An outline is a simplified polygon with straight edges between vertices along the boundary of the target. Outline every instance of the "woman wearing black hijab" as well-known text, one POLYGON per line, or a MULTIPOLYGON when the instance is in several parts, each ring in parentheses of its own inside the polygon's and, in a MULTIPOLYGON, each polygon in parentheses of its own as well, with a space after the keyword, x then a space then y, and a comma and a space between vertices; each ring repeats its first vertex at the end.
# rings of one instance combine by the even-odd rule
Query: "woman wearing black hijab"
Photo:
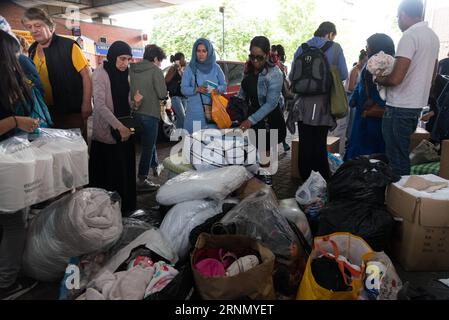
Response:
MULTIPOLYGON (((128 68, 132 58, 132 51, 130 46, 124 42, 118 41, 113 43, 109 49, 106 60, 93 74, 93 95, 94 101, 92 141, 90 150, 89 173, 91 186, 118 192, 122 201, 122 213, 126 216, 136 208, 135 152, 132 131, 122 124, 118 118, 129 116, 131 112, 129 93, 130 89, 128 78, 128 68)), ((139 102, 138 96, 135 100, 139 102)))
MULTIPOLYGON (((355 107, 355 112, 351 134, 349 142, 345 156, 345 160, 350 160, 362 155, 368 155, 385 153, 385 143, 382 134, 382 118, 380 113, 375 117, 366 113, 367 109, 372 107, 375 103, 379 107, 384 108, 386 103, 380 96, 376 85, 373 81, 373 75, 367 70, 365 65, 361 73, 360 80, 350 99, 350 105, 355 107)), ((367 39, 367 53, 369 58, 382 51, 387 55, 395 56, 395 48, 393 40, 387 35, 383 34, 375 34, 367 39)))

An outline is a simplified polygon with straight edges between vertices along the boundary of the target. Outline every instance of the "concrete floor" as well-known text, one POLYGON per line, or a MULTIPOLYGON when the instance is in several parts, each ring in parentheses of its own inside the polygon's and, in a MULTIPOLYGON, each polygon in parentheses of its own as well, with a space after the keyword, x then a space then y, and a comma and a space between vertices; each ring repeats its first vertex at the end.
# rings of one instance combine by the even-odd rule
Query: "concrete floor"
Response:
MULTIPOLYGON (((403 282, 409 281, 415 287, 420 287, 424 288, 438 299, 445 300, 449 300, 449 288, 436 281, 438 279, 445 279, 449 278, 449 272, 432 273, 416 272, 405 272, 397 262, 395 265, 398 273, 403 282)), ((291 198, 294 198, 296 191, 301 184, 300 180, 292 178, 290 174, 291 163, 291 153, 287 152, 280 156, 279 170, 273 181, 273 188, 279 200, 291 198)), ((52 283, 48 284, 40 284, 28 294, 21 297, 21 299, 28 300, 40 299, 51 300, 58 299, 59 283, 52 283)), ((144 209, 148 209, 157 205, 154 192, 149 194, 142 194, 138 196, 138 208, 144 209)), ((161 162, 169 155, 173 143, 158 143, 158 156, 161 162)), ((160 177, 156 178, 152 178, 152 181, 161 184, 165 183, 168 179, 168 175, 167 171, 163 171, 160 177)), ((291 136, 288 135, 287 142, 291 142, 291 136)))

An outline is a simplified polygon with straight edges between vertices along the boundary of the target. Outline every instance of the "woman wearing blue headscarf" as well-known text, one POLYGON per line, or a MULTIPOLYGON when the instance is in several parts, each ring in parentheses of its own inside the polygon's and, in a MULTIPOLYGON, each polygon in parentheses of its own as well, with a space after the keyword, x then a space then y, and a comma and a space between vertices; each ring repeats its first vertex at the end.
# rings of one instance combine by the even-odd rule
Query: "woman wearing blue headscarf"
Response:
POLYGON ((206 80, 218 85, 216 90, 221 93, 224 93, 227 87, 224 74, 220 67, 216 62, 216 57, 214 49, 209 40, 200 37, 194 44, 192 52, 192 58, 182 78, 181 88, 182 94, 188 98, 186 113, 186 117, 184 123, 184 128, 189 134, 204 129, 213 128, 217 128, 216 125, 207 122, 204 110, 204 106, 211 106, 211 99, 205 86, 206 80))
MULTIPOLYGON (((376 154, 385 153, 385 143, 382 134, 382 117, 369 117, 366 113, 366 108, 375 104, 384 109, 386 102, 380 96, 379 92, 376 85, 373 81, 373 75, 367 69, 365 65, 361 73, 359 82, 350 99, 350 105, 356 108, 350 138, 345 155, 345 161, 353 159, 359 156, 366 156, 376 154)), ((373 34, 367 41, 367 47, 368 59, 381 51, 395 57, 395 46, 393 41, 387 34, 373 34)))

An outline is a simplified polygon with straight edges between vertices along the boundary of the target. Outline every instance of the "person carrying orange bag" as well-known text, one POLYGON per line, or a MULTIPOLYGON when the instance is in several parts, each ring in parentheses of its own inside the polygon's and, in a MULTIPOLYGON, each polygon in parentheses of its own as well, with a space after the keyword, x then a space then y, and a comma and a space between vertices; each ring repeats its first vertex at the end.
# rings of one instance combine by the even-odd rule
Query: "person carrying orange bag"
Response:
POLYGON ((219 129, 226 129, 231 127, 232 123, 232 122, 229 115, 226 110, 228 105, 228 99, 227 99, 223 96, 212 91, 211 93, 212 105, 212 120, 215 122, 219 129))

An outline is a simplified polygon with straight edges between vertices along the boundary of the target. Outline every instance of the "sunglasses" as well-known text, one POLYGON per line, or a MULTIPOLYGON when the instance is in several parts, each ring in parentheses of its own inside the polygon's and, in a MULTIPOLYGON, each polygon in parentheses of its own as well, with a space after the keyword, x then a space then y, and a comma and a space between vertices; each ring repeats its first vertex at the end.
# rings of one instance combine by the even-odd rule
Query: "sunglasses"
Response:
POLYGON ((255 61, 256 60, 260 62, 264 60, 265 60, 266 57, 264 56, 258 55, 256 56, 251 54, 248 56, 251 61, 255 61))

